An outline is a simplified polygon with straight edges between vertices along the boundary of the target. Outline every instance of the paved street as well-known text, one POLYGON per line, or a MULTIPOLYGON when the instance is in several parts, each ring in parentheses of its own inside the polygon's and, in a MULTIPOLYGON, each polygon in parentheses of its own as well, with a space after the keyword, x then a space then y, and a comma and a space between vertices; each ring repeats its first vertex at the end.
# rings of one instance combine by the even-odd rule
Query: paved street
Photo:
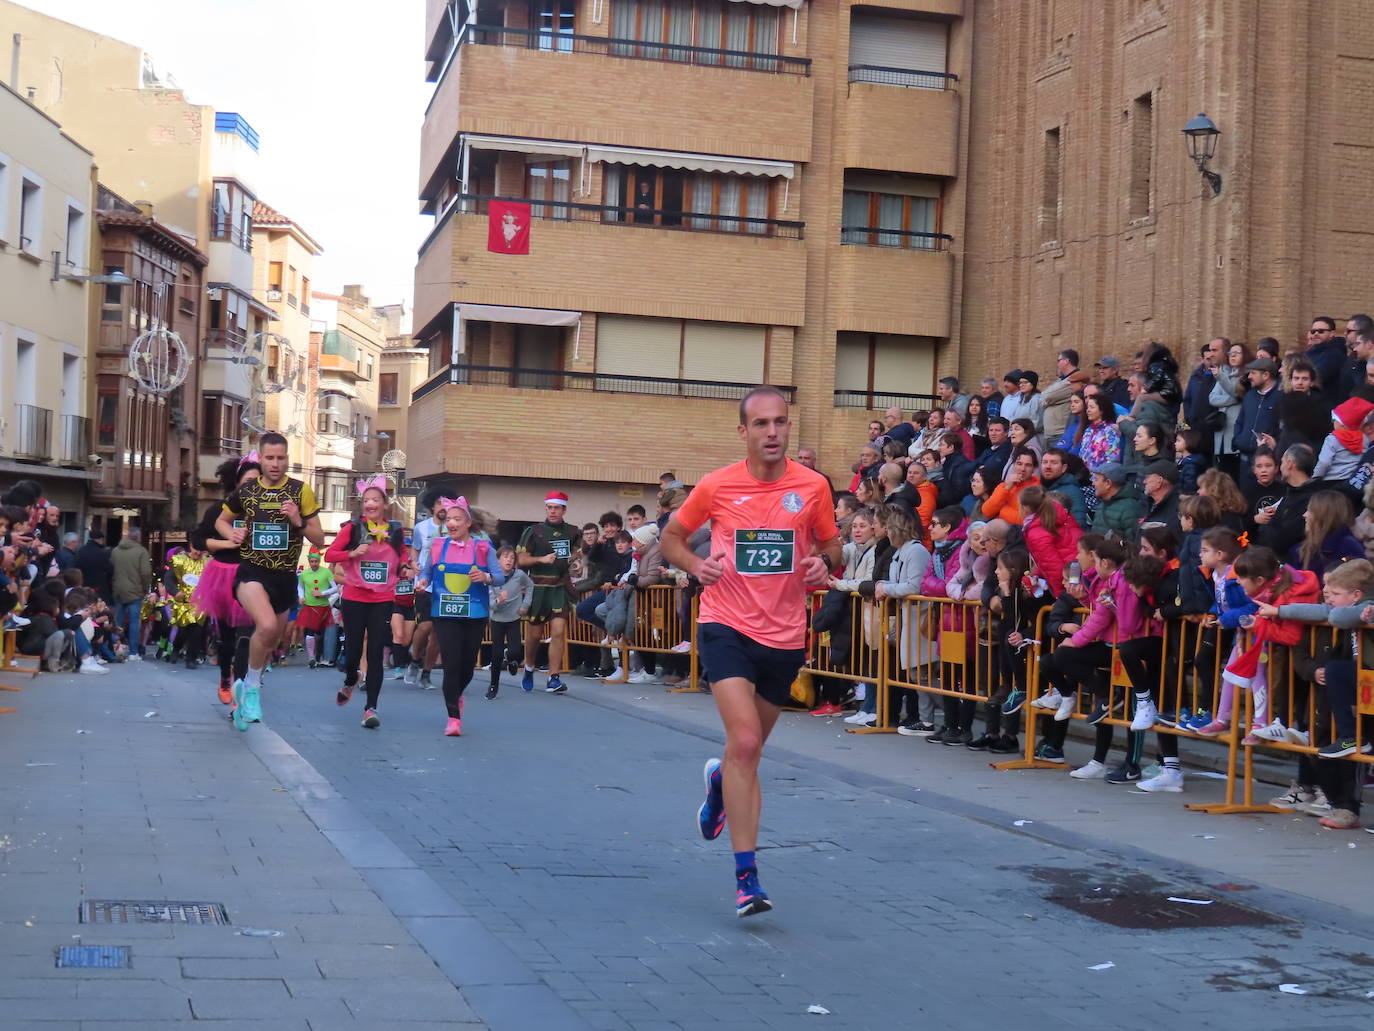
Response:
POLYGON ((709 697, 574 681, 570 696, 523 695, 510 678, 494 703, 473 692, 461 740, 443 739, 440 694, 387 682, 379 732, 360 729, 361 706, 335 707, 336 674, 290 667, 271 673, 264 697, 266 725, 237 735, 213 700, 213 676, 150 663, 95 677, 43 677, 15 696, 21 713, 0 720, 0 1027, 150 1027, 214 1018, 220 1027, 446 1027, 635 1029, 979 1027, 1155 1027, 1182 1022, 1271 1029, 1365 1027, 1374 1013, 1374 903, 1366 890, 1374 835, 1323 831, 1306 816, 1211 817, 1182 811, 1183 801, 1217 795, 1221 782, 1191 776, 1187 796, 1150 796, 1044 772, 997 773, 972 754, 895 736, 851 736, 829 721, 785 715, 767 759, 761 872, 778 910, 747 922, 735 919, 728 845, 701 841, 694 828, 702 761, 720 747, 709 697), (75 913, 83 897, 224 902, 233 927, 79 925, 75 913), (53 948, 83 943, 133 945, 132 970, 54 970, 53 948), (244 936, 244 927, 281 931, 281 937, 244 936))

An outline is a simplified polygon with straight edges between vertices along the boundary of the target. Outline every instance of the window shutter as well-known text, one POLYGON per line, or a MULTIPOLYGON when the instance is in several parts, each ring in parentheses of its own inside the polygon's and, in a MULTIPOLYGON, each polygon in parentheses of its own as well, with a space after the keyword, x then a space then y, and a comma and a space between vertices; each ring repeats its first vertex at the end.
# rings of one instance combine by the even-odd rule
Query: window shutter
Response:
POLYGON ((913 394, 925 394, 934 392, 936 340, 925 337, 879 334, 876 340, 873 375, 875 386, 879 384, 894 393, 913 394))
POLYGON ((756 384, 764 380, 764 327, 757 325, 688 321, 685 325, 684 343, 683 378, 688 379, 756 384))
POLYGON ((837 333, 836 349, 835 390, 863 392, 869 390, 869 334, 845 331, 837 333))
POLYGON ((948 32, 946 23, 872 14, 856 10, 851 21, 850 42, 850 66, 865 65, 906 70, 944 73, 947 68, 947 46, 948 32))
POLYGON ((595 355, 595 366, 597 374, 656 377, 677 379, 679 375, 679 360, 681 341, 681 323, 677 320, 608 315, 598 315, 595 355))

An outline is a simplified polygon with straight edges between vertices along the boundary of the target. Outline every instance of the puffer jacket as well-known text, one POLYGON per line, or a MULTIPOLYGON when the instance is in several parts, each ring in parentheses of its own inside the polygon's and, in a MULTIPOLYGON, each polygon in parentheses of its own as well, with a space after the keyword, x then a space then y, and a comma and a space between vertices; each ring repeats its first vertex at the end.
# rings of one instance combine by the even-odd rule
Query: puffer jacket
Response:
POLYGON ((1094 584, 1094 592, 1090 597, 1095 598, 1095 603, 1080 629, 1067 642, 1077 648, 1098 641, 1114 642, 1146 636, 1149 622, 1149 611, 1127 583, 1121 570, 1116 570, 1103 582, 1094 584))
POLYGON ((1076 558, 1078 542, 1084 531, 1056 497, 1054 503, 1056 514, 1056 526, 1053 532, 1046 528, 1039 515, 1032 515, 1023 526, 1026 543, 1039 574, 1046 582, 1051 592, 1057 594, 1062 588, 1064 568, 1076 558))
POLYGON ((964 520, 944 541, 935 544, 931 552, 931 559, 921 583, 920 594, 929 597, 950 597, 950 586, 962 569, 962 556, 966 548, 968 520, 964 520))

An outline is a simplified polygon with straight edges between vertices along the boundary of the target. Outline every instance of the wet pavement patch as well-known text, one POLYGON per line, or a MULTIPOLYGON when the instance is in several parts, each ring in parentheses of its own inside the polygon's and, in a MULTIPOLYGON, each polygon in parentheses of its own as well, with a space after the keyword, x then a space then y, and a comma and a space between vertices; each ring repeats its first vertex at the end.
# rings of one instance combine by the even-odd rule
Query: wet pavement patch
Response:
POLYGON ((1214 892, 1186 885, 1171 884, 1146 875, 1106 869, 1073 869, 1054 867, 1027 867, 1022 871, 1033 879, 1050 886, 1044 900, 1095 920, 1125 929, 1160 930, 1254 926, 1272 927, 1291 924, 1292 920, 1216 897, 1214 892))

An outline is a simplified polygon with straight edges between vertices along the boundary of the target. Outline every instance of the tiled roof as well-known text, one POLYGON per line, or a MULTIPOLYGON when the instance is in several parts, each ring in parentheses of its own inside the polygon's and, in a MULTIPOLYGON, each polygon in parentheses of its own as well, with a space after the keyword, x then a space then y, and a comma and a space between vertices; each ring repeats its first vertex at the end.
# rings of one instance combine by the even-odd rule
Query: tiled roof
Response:
POLYGON ((288 226, 292 224, 292 220, 261 201, 254 201, 253 221, 256 223, 288 226))

